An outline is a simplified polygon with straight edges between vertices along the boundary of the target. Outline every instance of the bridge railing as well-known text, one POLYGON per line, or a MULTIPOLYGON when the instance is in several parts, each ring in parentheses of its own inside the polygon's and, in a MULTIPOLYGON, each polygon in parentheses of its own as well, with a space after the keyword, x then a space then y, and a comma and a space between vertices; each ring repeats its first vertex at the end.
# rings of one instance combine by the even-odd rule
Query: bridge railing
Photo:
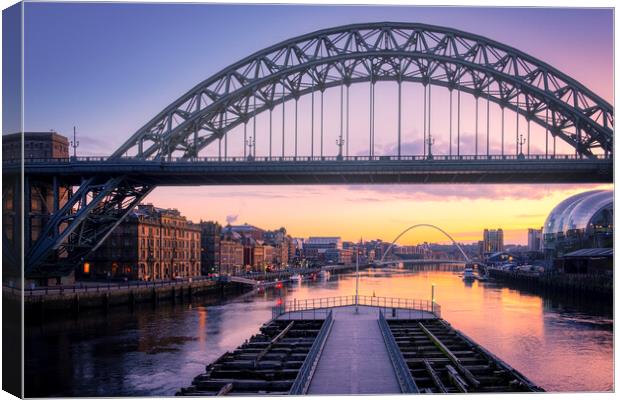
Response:
POLYGON ((70 285, 63 285, 19 288, 3 285, 3 289, 16 294, 23 292, 26 297, 32 296, 53 295, 61 294, 84 293, 100 292, 146 288, 175 287, 195 283, 207 281, 211 281, 215 282, 218 278, 214 278, 203 276, 198 276, 190 278, 182 278, 174 280, 142 281, 114 282, 95 282, 70 285))
POLYGON ((379 326, 386 345, 387 350, 395 372, 402 393, 419 393, 419 390, 412 376, 411 372, 403 355, 393 335, 383 312, 380 312, 379 319, 379 326))
POLYGON ((361 295, 357 296, 357 303, 355 294, 346 296, 338 296, 322 298, 306 299, 299 300, 295 299, 277 305, 273 310, 274 317, 290 312, 298 312, 318 310, 336 307, 357 305, 364 306, 370 306, 380 308, 386 312, 390 309, 399 309, 428 312, 440 318, 441 314, 441 309, 440 305, 433 301, 402 298, 384 297, 361 295))
MULTIPOLYGON (((532 161, 550 160, 557 161, 588 160, 592 159, 573 154, 567 155, 537 154, 535 155, 435 155, 431 158, 422 155, 398 156, 387 155, 373 156, 299 156, 245 157, 241 156, 227 157, 212 156, 208 157, 182 157, 137 159, 136 157, 120 157, 112 159, 106 156, 94 156, 59 158, 29 158, 25 159, 26 164, 54 164, 58 165, 71 164, 108 162, 119 163, 133 163, 137 162, 152 163, 225 163, 254 162, 258 163, 265 162, 313 162, 336 161, 341 162, 354 161, 358 162, 363 161, 400 161, 413 161, 426 162, 449 161, 532 161)), ((591 158, 598 160, 611 160, 613 155, 595 155, 591 158)), ((19 164, 21 160, 4 160, 3 164, 19 164)))
POLYGON ((302 395, 306 394, 311 382, 326 341, 333 325, 333 316, 331 310, 325 319, 323 324, 317 336, 308 353, 289 392, 290 395, 302 395))

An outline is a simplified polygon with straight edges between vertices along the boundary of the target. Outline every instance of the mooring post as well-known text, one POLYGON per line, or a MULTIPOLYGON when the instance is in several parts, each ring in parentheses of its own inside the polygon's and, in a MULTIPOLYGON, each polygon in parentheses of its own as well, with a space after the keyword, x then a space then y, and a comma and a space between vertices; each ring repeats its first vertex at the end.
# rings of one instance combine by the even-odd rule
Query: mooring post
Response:
POLYGON ((79 302, 79 294, 75 294, 74 299, 74 312, 76 316, 79 314, 80 305, 79 302))
POLYGON ((431 295, 431 311, 434 315, 435 296, 435 285, 433 282, 432 286, 431 295))
POLYGON ((131 310, 133 310, 135 306, 135 294, 133 290, 131 290, 129 294, 129 305, 131 310))

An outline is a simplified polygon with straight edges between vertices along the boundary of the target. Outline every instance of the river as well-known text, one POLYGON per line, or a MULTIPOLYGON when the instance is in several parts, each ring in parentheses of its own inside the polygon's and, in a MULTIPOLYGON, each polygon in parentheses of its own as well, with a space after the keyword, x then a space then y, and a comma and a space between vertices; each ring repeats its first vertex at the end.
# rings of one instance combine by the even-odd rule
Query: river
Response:
MULTIPOLYGON (((269 289, 222 300, 199 301, 192 304, 160 305, 157 309, 145 304, 132 312, 124 309, 113 310, 107 317, 98 312, 81 315, 78 319, 30 324, 26 326, 25 347, 26 397, 173 395, 180 387, 189 385, 194 376, 205 371, 205 366, 226 351, 232 350, 257 331, 262 324, 271 318, 271 308, 278 299, 292 300, 355 294, 355 274, 349 274, 333 275, 328 279, 287 284, 283 289, 269 289)), ((421 299, 430 299, 431 285, 435 284, 435 297, 441 308, 443 318, 511 365, 547 391, 613 391, 613 319, 611 305, 549 297, 508 288, 493 282, 464 283, 457 272, 447 268, 422 267, 413 269, 367 270, 360 273, 360 294, 421 299)))

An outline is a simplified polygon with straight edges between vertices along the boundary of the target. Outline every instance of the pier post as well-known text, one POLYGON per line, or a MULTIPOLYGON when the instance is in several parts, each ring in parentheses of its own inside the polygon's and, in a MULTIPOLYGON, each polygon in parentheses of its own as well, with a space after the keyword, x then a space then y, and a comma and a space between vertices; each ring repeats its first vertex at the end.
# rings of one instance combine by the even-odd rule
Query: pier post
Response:
POLYGON ((43 300, 43 296, 39 296, 38 307, 39 309, 40 319, 43 320, 45 316, 45 301, 43 300))
POLYGON ((80 303, 79 294, 76 293, 74 297, 73 306, 74 315, 76 316, 79 314, 80 308, 80 303))
POLYGON ((110 294, 111 293, 107 292, 103 294, 102 299, 104 313, 107 314, 109 310, 109 300, 110 294))
POLYGON ((152 304, 154 308, 157 305, 158 301, 158 294, 155 287, 153 287, 152 290, 152 304))
POLYGON ((135 305, 135 295, 134 290, 131 290, 129 294, 129 304, 130 310, 132 310, 133 312, 135 305))
POLYGON ((431 295, 431 311, 434 315, 435 294, 435 285, 433 282, 432 286, 431 295))

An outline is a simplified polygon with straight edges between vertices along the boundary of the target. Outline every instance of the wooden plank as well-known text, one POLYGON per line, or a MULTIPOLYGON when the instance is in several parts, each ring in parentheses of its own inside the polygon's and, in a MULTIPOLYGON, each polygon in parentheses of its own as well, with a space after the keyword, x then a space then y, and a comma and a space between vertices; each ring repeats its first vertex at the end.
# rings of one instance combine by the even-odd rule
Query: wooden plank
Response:
POLYGON ((228 383, 222 387, 217 393, 216 396, 221 396, 226 395, 230 392, 231 392, 233 388, 233 384, 232 383, 228 383))
POLYGON ((292 321, 277 335, 271 340, 270 344, 266 347, 257 355, 255 360, 254 361, 254 365, 256 366, 261 359, 265 356, 274 345, 275 343, 289 332, 294 325, 294 321, 292 321))
POLYGON ((441 381, 437 373, 428 360, 424 360, 424 364, 429 374, 437 387, 442 393, 446 393, 448 392, 446 388, 441 381))
POLYGON ((467 389, 468 387, 467 383, 463 380, 455 369, 451 365, 447 365, 446 368, 449 376, 452 382, 453 382, 460 392, 465 393, 469 392, 468 391, 467 389))
POLYGON ((227 384, 233 384, 235 391, 247 391, 270 390, 289 390, 294 381, 293 379, 283 380, 279 380, 267 381, 258 379, 212 379, 208 381, 197 382, 194 386, 202 390, 206 389, 209 390, 218 390, 227 384))
POLYGON ((418 323, 418 325, 424 332, 437 346, 455 365, 460 373, 462 373, 465 377, 472 385, 476 387, 480 385, 480 383, 467 368, 464 367, 456 356, 431 332, 421 323, 418 323))

